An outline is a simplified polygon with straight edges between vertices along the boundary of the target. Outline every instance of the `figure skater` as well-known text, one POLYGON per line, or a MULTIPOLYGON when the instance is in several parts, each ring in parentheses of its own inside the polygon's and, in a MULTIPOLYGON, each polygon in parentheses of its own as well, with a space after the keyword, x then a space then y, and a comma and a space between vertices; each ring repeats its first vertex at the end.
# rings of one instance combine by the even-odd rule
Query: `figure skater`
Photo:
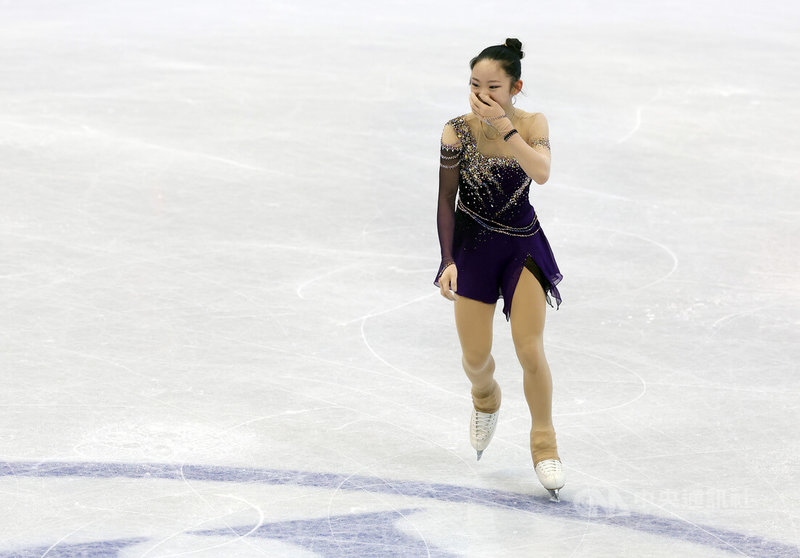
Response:
POLYGON ((530 448, 536 475, 555 501, 565 482, 552 419, 552 378, 542 345, 546 303, 559 305, 562 297, 555 286, 563 279, 528 195, 531 180, 541 185, 548 181, 551 161, 548 123, 543 113, 529 113, 515 108, 513 101, 522 88, 521 72, 522 46, 518 39, 510 38, 503 44, 486 48, 470 61, 470 113, 448 120, 442 133, 437 222, 442 261, 435 282, 444 297, 454 302, 455 321, 462 350, 462 365, 471 384, 473 407, 470 422, 470 438, 479 460, 495 432, 501 401, 501 390, 494 378, 495 364, 491 353, 493 316, 498 298, 503 297, 503 312, 510 322, 513 341, 524 375, 524 393, 531 415, 530 448))

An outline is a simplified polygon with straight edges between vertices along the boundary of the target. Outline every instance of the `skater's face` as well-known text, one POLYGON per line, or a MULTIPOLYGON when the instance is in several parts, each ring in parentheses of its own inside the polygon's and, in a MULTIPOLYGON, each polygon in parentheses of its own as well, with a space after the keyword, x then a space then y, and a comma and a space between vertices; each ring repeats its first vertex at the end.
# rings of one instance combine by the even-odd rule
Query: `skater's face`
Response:
POLYGON ((520 80, 512 84, 512 78, 502 68, 499 62, 489 59, 483 59, 475 64, 472 70, 470 81, 470 87, 472 92, 477 94, 481 97, 487 96, 492 98, 497 103, 506 108, 511 106, 512 97, 520 91, 522 87, 522 81, 520 80))

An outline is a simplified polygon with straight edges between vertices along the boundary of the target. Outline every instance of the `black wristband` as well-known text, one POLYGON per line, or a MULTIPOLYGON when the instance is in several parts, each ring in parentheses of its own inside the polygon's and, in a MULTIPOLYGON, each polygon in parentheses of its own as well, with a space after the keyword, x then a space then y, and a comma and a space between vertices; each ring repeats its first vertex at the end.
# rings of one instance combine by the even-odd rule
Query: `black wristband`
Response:
POLYGON ((516 134, 519 132, 517 130, 512 128, 504 137, 503 139, 507 142, 511 136, 512 137, 515 133, 516 134))

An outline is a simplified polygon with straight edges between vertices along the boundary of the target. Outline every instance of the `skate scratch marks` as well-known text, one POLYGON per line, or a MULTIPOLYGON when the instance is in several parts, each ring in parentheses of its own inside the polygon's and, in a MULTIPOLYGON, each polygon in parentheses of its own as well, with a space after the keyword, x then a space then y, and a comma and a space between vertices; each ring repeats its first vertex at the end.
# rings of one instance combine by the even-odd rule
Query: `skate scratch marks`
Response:
POLYGON ((366 338, 365 330, 366 318, 363 318, 361 324, 361 328, 360 328, 362 340, 369 351, 381 362, 393 370, 406 377, 424 385, 429 388, 445 393, 451 396, 459 396, 459 394, 443 388, 436 384, 422 379, 391 364, 374 350, 366 338))
POLYGON ((350 264, 329 271, 325 273, 317 275, 300 284, 296 289, 296 293, 299 298, 304 299, 303 290, 313 283, 352 268, 361 266, 361 264, 350 264))
POLYGON ((628 291, 630 293, 644 290, 657 284, 664 281, 674 274, 678 267, 678 258, 674 251, 664 244, 646 236, 637 233, 625 231, 620 229, 592 227, 596 230, 604 230, 613 233, 609 240, 613 239, 614 235, 622 235, 637 238, 643 241, 654 245, 662 249, 672 260, 672 265, 670 270, 662 276, 644 285, 642 285, 628 291))
POLYGON ((647 391, 647 382, 641 375, 631 368, 622 364, 616 360, 611 359, 591 351, 585 349, 559 343, 550 342, 549 345, 564 351, 569 351, 578 353, 610 364, 627 372, 637 378, 641 386, 639 393, 623 403, 599 409, 578 412, 560 413, 552 415, 554 416, 572 416, 585 415, 605 412, 617 409, 633 404, 644 396, 647 391))
POLYGON ((662 94, 663 90, 660 85, 655 95, 648 101, 643 104, 638 105, 636 109, 636 121, 632 129, 623 137, 617 140, 617 144, 623 143, 629 139, 640 129, 642 122, 642 114, 645 107, 658 99, 662 94))
POLYGON ((724 316, 716 320, 711 326, 711 330, 715 330, 724 322, 741 317, 782 306, 784 303, 758 307, 753 309, 735 312, 724 316))
POLYGON ((559 190, 570 190, 594 196, 603 199, 608 199, 618 201, 632 202, 633 200, 628 197, 615 194, 600 190, 587 188, 566 184, 559 184, 559 190))
MULTIPOLYGON (((636 233, 613 228, 608 228, 591 225, 586 225, 574 224, 570 227, 577 228, 589 228, 593 231, 604 231, 612 234, 608 237, 608 243, 613 239, 615 235, 621 235, 635 238, 658 247, 669 256, 672 261, 671 268, 661 276, 643 285, 641 285, 622 291, 626 296, 645 290, 667 280, 677 271, 679 263, 679 259, 674 251, 666 245, 649 237, 636 233)), ((620 296, 619 292, 604 296, 592 297, 589 301, 573 303, 572 307, 591 305, 608 300, 615 300, 620 296)))
POLYGON ((429 388, 451 395, 458 395, 453 392, 440 387, 436 384, 422 379, 393 365, 384 358, 372 347, 367 338, 365 331, 366 322, 372 318, 390 313, 435 296, 439 292, 433 292, 416 298, 386 309, 370 313, 360 317, 340 324, 342 326, 346 326, 356 322, 360 321, 360 332, 363 343, 373 356, 392 370, 408 378, 429 388))
POLYGON ((220 241, 215 244, 222 246, 226 245, 236 249, 254 249, 297 252, 301 252, 304 254, 320 254, 335 257, 340 259, 346 256, 351 257, 363 257, 365 260, 365 264, 373 262, 376 258, 387 259, 391 261, 395 261, 400 259, 407 260, 421 260, 431 262, 430 258, 417 255, 405 254, 395 254, 383 252, 373 252, 340 248, 330 248, 321 246, 295 245, 272 243, 248 242, 246 239, 241 241, 220 241))
POLYGON ((342 326, 346 326, 359 321, 365 320, 386 314, 416 303, 426 299, 431 298, 440 293, 438 291, 417 297, 411 300, 386 309, 367 314, 340 324, 342 326))
MULTIPOLYGON (((727 530, 695 523, 654 503, 648 502, 666 513, 665 517, 591 504, 588 508, 585 502, 563 500, 560 506, 528 494, 454 485, 318 472, 154 463, 0 462, 0 477, 63 478, 92 478, 98 480, 130 479, 217 482, 269 486, 288 486, 393 496, 434 501, 446 504, 476 505, 597 525, 634 530, 655 537, 654 544, 666 537, 673 540, 749 556, 767 556, 800 557, 800 549, 795 545, 770 540, 756 535, 727 530)), ((385 544, 391 540, 385 532, 391 524, 364 533, 358 540, 359 545, 385 544)), ((302 543, 295 529, 283 522, 262 536, 302 543)), ((126 541, 99 541, 92 544, 106 551, 139 542, 143 539, 130 539, 126 541)), ((338 542, 327 536, 325 541, 317 541, 324 556, 337 556, 338 542)), ((57 543, 48 549, 23 549, 26 556, 38 551, 42 556, 56 547, 57 543)), ((77 556, 68 545, 58 555, 77 556)), ((602 485, 607 483, 602 479, 583 473, 588 478, 602 485)), ((616 490, 640 499, 637 494, 615 486, 616 490)), ((212 532, 216 536, 226 536, 231 528, 212 532)), ((252 529, 235 528, 235 532, 255 533, 252 529)), ((21 555, 18 549, 14 555, 4 551, 0 556, 7 557, 21 555)), ((449 555, 436 550, 434 556, 449 555)), ((352 521, 357 522, 360 516, 353 514, 352 521)), ((341 519, 346 526, 348 515, 341 519)), ((424 543, 429 556, 432 550, 424 543)), ((351 557, 364 554, 348 553, 351 557)), ((66 540, 68 535, 60 538, 59 542, 66 540)), ((329 525, 330 534, 336 531, 329 525)))
POLYGON ((377 375, 396 380, 396 376, 392 374, 380 372, 371 367, 370 368, 358 366, 338 360, 329 359, 310 354, 300 351, 286 349, 257 342, 243 340, 239 338, 235 338, 215 333, 207 332, 207 334, 234 344, 260 348, 280 354, 294 356, 301 360, 309 361, 322 364, 328 366, 350 370, 354 370, 372 375, 377 375))
MULTIPOLYGON (((357 472, 354 472, 342 479, 342 480, 336 487, 328 502, 328 512, 327 514, 329 527, 331 535, 338 544, 332 523, 331 523, 333 515, 333 503, 336 496, 343 490, 343 486, 351 481, 355 476, 357 472)), ((419 530, 414 522, 410 522, 425 548, 426 555, 430 557, 430 548, 424 536, 419 530)), ((392 506, 392 511, 400 515, 405 520, 409 519, 402 509, 396 506, 392 506)))
MULTIPOLYGON (((471 466, 473 462, 463 458, 459 452, 435 442, 426 433, 420 434, 419 430, 406 425, 402 421, 396 422, 389 421, 382 417, 362 411, 360 411, 361 417, 352 421, 351 424, 362 421, 368 420, 385 423, 401 431, 406 435, 414 436, 426 444, 431 444, 454 457, 466 466, 471 466)), ((399 416, 408 407, 394 399, 376 393, 345 385, 340 382, 327 381, 308 377, 296 376, 297 380, 308 384, 313 383, 328 386, 333 390, 347 390, 358 394, 365 398, 370 398, 381 402, 383 410, 393 407, 398 407, 396 412, 399 416)), ((423 409, 415 412, 420 416, 424 416, 426 421, 437 421, 451 428, 456 428, 461 423, 451 418, 445 418, 434 414, 423 409)), ((342 426, 330 430, 343 430, 342 426)), ((319 409, 325 410, 331 407, 319 409)))
POLYGON ((53 550, 57 547, 63 542, 74 535, 79 533, 83 530, 92 525, 98 522, 100 520, 92 520, 81 526, 71 532, 66 534, 59 539, 49 547, 45 550, 41 557, 44 558, 53 550))
POLYGON ((673 262, 671 269, 663 276, 651 282, 639 287, 635 288, 631 292, 641 291, 653 286, 666 280, 675 273, 678 267, 678 256, 669 247, 651 238, 639 234, 622 231, 616 231, 617 233, 635 237, 647 242, 654 244, 663 250, 672 258, 673 262))
MULTIPOLYGON (((241 498, 231 495, 216 494, 215 496, 223 498, 232 499, 244 503, 257 512, 259 518, 255 526, 243 535, 238 535, 236 527, 231 525, 222 517, 211 518, 205 519, 196 524, 192 529, 196 529, 209 521, 215 519, 219 519, 224 523, 232 538, 222 543, 203 548, 202 551, 206 551, 231 545, 251 535, 256 531, 264 524, 265 518, 263 511, 257 506, 241 498)), ((195 489, 184 474, 184 463, 179 468, 180 479, 191 492, 213 510, 215 506, 202 494, 195 489)), ((141 556, 145 558, 158 548, 175 538, 184 534, 186 530, 180 530, 162 539, 150 547, 147 552, 141 556)), ((252 546, 248 539, 247 544, 252 546)))
MULTIPOLYGON (((197 157, 248 170, 256 171, 286 177, 294 177, 287 172, 272 168, 257 166, 207 153, 200 152, 169 146, 160 145, 137 138, 129 138, 108 136, 118 141, 134 144, 147 148, 170 153, 174 153, 190 157, 197 157)), ((105 135, 109 135, 102 132, 98 132, 105 135)))

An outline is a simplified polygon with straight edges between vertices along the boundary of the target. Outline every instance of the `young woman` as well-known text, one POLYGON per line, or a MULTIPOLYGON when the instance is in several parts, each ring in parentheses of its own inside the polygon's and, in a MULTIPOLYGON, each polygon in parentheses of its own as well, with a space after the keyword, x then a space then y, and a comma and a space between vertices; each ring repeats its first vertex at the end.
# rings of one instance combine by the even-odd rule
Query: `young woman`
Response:
POLYGON ((550 152, 547 121, 542 113, 530 113, 514 108, 514 98, 522 89, 521 73, 522 45, 518 39, 507 39, 503 45, 490 46, 470 61, 470 113, 448 121, 442 134, 437 221, 442 260, 435 282, 444 297, 454 301, 456 325, 462 349, 462 365, 472 385, 473 408, 470 421, 470 438, 479 460, 495 432, 502 394, 494 376, 495 365, 491 354, 493 317, 497 300, 503 297, 503 311, 510 322, 515 351, 524 371, 524 392, 531 415, 530 447, 536 475, 555 501, 565 482, 552 420, 552 379, 542 344, 546 303, 562 302, 556 286, 562 277, 528 196, 531 180, 543 185, 549 178, 550 152))

